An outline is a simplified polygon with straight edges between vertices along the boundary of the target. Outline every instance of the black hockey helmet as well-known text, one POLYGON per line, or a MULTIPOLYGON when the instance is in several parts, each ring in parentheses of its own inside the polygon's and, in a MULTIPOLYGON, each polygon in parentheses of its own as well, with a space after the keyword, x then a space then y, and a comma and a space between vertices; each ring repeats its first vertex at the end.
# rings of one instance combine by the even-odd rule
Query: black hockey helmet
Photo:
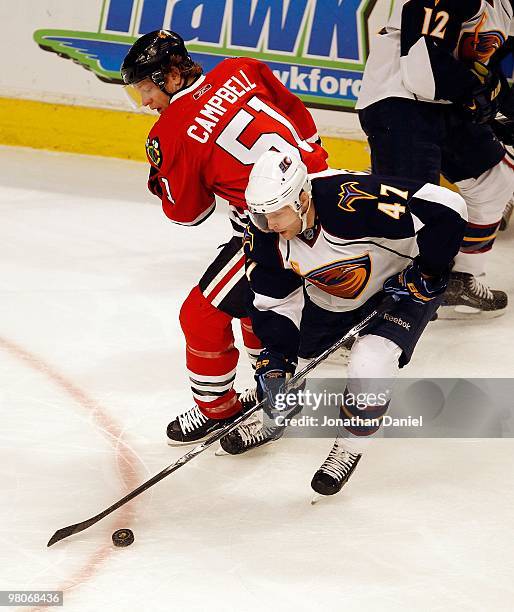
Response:
POLYGON ((186 64, 193 62, 188 53, 183 39, 177 34, 168 30, 156 30, 141 36, 132 46, 126 56, 121 67, 121 75, 126 85, 132 85, 149 77, 161 90, 167 93, 165 89, 165 72, 169 65, 170 56, 180 56, 186 64))

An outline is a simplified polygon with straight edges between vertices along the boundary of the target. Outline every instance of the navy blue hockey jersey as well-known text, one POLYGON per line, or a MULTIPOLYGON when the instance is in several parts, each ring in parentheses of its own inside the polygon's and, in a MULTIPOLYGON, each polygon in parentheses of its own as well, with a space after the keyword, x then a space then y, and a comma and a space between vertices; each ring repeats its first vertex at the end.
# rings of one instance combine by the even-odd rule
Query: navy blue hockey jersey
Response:
POLYGON ((333 312, 341 312, 356 309, 381 290, 386 279, 405 268, 418 255, 422 271, 433 276, 445 272, 459 249, 467 219, 465 202, 459 194, 432 184, 340 170, 328 170, 311 176, 316 217, 315 226, 289 241, 274 233, 264 233, 250 223, 246 229, 244 247, 247 260, 247 273, 253 293, 253 325, 256 333, 266 347, 296 357, 299 337, 299 328, 304 300, 304 287, 311 300, 320 307, 333 312))

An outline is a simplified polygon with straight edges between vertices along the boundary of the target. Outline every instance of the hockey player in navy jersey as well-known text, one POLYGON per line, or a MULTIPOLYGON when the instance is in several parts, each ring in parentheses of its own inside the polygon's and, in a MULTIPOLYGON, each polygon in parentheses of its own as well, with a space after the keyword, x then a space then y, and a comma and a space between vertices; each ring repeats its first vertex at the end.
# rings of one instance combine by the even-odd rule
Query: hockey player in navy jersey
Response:
POLYGON ((503 291, 490 289, 483 281, 487 256, 493 245, 503 212, 514 191, 514 175, 512 162, 489 125, 498 111, 514 117, 513 95, 505 80, 489 65, 492 57, 507 39, 514 18, 511 0, 396 0, 389 22, 378 34, 367 62, 357 106, 361 123, 371 146, 372 172, 438 183, 440 173, 457 185, 468 206, 469 223, 460 251, 456 258, 445 297, 446 308, 440 309, 440 315, 455 318, 474 316, 494 316, 504 313, 508 296, 503 291))
MULTIPOLYGON (((374 392, 381 379, 393 379, 401 367, 407 364, 422 333, 439 306, 447 285, 450 266, 459 249, 466 225, 466 204, 461 196, 445 188, 424 182, 335 170, 309 175, 301 160, 276 152, 266 152, 251 171, 246 196, 251 221, 246 230, 244 245, 247 275, 254 296, 250 311, 253 327, 264 348, 258 360, 255 375, 259 398, 267 397, 273 404, 273 384, 294 374, 299 358, 310 360, 330 346, 370 313, 390 293, 400 300, 392 313, 384 315, 369 333, 358 337, 351 350, 348 367, 348 379, 361 388, 349 391, 364 393, 369 380, 374 392)), ((339 491, 360 458, 367 437, 377 429, 361 427, 338 437, 330 454, 313 479, 312 486, 319 493, 327 495, 339 491)), ((281 431, 266 432, 256 424, 241 427, 222 439, 222 447, 231 454, 242 452, 279 436, 281 431)), ((367 418, 380 418, 387 410, 386 406, 366 409, 367 418)), ((343 405, 343 416, 364 415, 359 408, 343 405)))

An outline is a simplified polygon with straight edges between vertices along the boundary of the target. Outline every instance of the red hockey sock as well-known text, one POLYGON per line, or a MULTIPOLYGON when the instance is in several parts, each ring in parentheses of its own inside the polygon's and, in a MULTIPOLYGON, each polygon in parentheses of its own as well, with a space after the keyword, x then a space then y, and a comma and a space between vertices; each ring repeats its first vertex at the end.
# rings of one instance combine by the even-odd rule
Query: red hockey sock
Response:
POLYGON ((231 323, 232 317, 214 307, 202 294, 198 286, 192 290, 182 306, 180 313, 180 322, 186 341, 186 362, 194 398, 202 413, 209 418, 216 419, 228 418, 240 411, 241 405, 233 388, 239 352, 235 347, 231 323))
POLYGON ((255 334, 251 323, 251 319, 248 317, 240 320, 242 334, 244 345, 253 368, 255 369, 256 360, 262 349, 262 345, 259 339, 255 334))

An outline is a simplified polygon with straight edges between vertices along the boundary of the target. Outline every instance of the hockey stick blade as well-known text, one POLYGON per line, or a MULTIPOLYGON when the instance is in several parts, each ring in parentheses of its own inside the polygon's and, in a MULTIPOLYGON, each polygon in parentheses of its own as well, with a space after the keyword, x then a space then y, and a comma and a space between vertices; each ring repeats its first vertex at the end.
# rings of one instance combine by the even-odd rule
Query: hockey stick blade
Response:
MULTIPOLYGON (((232 422, 215 432, 207 439, 147 481, 97 515, 79 523, 62 528, 56 531, 50 539, 47 545, 48 547, 70 536, 81 532, 90 527, 133 499, 161 480, 181 467, 206 450, 223 437, 235 429, 250 416, 262 408, 267 400, 263 400, 239 415, 232 422)), ((286 384, 285 391, 290 390, 318 365, 337 350, 349 339, 357 335, 369 325, 394 306, 397 300, 392 297, 388 297, 365 318, 351 329, 341 338, 317 357, 309 362, 305 367, 294 375, 286 384)))
POLYGON ((62 528, 56 531, 50 539, 47 545, 48 547, 70 536, 81 532, 93 525, 130 501, 158 482, 184 465, 208 448, 222 437, 238 427, 244 421, 255 412, 261 409, 266 402, 262 401, 238 416, 230 423, 213 434, 206 440, 195 447, 176 461, 165 468, 160 472, 145 482, 102 512, 82 522, 62 528))

